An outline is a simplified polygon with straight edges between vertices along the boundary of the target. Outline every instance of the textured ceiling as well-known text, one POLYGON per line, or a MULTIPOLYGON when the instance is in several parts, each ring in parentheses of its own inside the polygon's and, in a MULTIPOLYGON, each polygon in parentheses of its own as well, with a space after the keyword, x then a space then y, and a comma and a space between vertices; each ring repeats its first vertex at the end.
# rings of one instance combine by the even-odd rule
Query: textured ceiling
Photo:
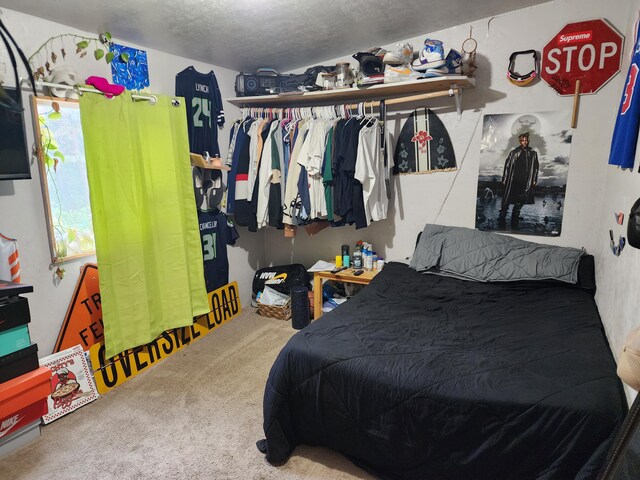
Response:
POLYGON ((95 33, 109 31, 118 43, 132 43, 238 71, 252 72, 258 67, 270 67, 285 71, 350 54, 356 51, 390 43, 544 2, 545 0, 393 0, 175 0, 171 1, 149 0, 57 0, 53 1, 31 0, 0 0, 0 6, 95 33))

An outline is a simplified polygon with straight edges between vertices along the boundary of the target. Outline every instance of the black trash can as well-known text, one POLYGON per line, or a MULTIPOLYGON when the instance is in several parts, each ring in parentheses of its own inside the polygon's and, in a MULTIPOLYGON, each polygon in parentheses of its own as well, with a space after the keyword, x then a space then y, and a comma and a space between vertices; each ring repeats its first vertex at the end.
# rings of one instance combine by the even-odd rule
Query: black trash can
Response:
POLYGON ((305 286, 295 286, 290 289, 291 300, 292 328, 299 330, 307 326, 310 320, 310 313, 308 292, 308 288, 305 286))

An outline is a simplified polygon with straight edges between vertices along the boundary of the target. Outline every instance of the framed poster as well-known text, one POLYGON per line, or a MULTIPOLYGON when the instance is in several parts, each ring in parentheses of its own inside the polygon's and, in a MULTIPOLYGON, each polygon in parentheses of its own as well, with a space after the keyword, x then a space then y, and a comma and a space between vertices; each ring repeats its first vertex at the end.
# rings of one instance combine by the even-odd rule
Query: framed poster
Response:
POLYGON ((95 243, 92 222, 83 138, 80 117, 79 105, 77 101, 46 97, 34 97, 33 106, 41 184, 47 222, 52 262, 59 263, 72 259, 95 254, 95 243))
POLYGON ((527 114, 488 114, 484 116, 476 200, 476 229, 484 231, 494 231, 545 236, 561 236, 572 135, 569 112, 543 112, 527 114))
POLYGON ((97 399, 99 395, 94 383, 93 377, 84 352, 80 344, 71 348, 40 359, 40 365, 52 369, 51 388, 51 394, 47 397, 48 407, 48 412, 43 418, 43 423, 47 424, 97 399))

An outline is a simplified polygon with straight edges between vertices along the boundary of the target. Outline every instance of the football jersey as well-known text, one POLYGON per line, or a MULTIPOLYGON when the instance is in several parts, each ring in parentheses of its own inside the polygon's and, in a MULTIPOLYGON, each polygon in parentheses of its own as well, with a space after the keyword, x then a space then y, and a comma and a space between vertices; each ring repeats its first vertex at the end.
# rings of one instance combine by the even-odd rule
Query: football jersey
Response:
POLYGON ((220 155, 218 140, 218 126, 223 126, 225 121, 221 96, 216 77, 213 71, 206 74, 200 73, 191 66, 176 75, 175 92, 176 96, 185 97, 190 151, 193 153, 202 154, 206 151, 212 156, 220 155))
POLYGON ((20 275, 20 267, 18 253, 17 241, 0 234, 0 280, 2 280, 19 283, 21 282, 20 275))
POLYGON ((227 252, 227 245, 234 245, 239 235, 233 223, 229 220, 225 214, 218 210, 206 212, 198 211, 199 226, 202 245, 205 280, 207 292, 211 292, 227 284, 229 280, 228 277, 229 268, 227 252))
POLYGON ((608 163, 612 165, 617 165, 623 168, 633 168, 640 124, 640 101, 638 89, 640 89, 640 34, 637 21, 635 27, 635 34, 632 57, 622 96, 612 139, 610 155, 608 163))

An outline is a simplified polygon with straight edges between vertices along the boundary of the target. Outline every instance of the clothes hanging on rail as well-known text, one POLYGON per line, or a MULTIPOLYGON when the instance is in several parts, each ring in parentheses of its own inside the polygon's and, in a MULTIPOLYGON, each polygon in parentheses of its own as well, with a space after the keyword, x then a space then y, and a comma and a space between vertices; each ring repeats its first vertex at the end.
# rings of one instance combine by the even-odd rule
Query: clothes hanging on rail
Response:
POLYGON ((374 221, 386 219, 388 205, 388 176, 380 141, 380 122, 376 117, 363 115, 356 117, 341 118, 335 115, 333 107, 316 107, 312 109, 288 110, 286 115, 266 109, 244 111, 245 119, 236 121, 230 135, 230 151, 229 198, 227 202, 227 212, 234 215, 237 224, 247 226, 251 232, 269 226, 285 229, 287 236, 292 236, 290 229, 315 222, 331 222, 331 226, 353 225, 357 228, 364 228, 374 221))

